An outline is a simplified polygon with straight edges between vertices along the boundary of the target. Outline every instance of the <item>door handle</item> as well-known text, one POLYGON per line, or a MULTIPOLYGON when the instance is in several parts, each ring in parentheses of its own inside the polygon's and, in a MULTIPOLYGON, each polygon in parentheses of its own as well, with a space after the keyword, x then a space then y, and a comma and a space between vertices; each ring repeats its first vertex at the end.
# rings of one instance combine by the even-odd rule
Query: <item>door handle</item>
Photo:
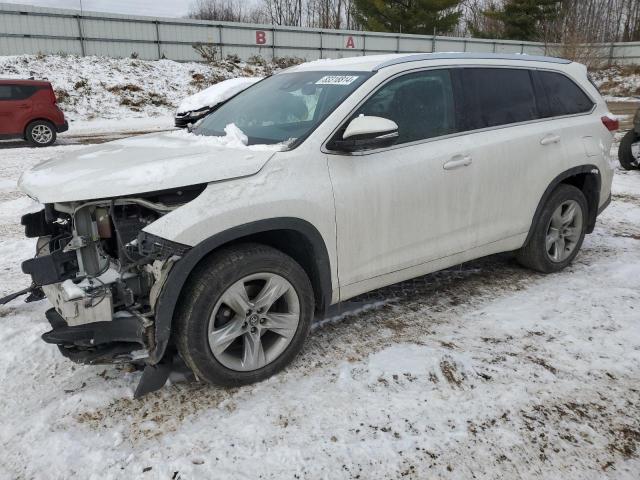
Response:
POLYGON ((561 138, 559 135, 551 134, 542 138, 540 142, 541 145, 548 145, 558 143, 560 142, 561 138))
POLYGON ((445 170, 451 170, 471 165, 472 161, 472 157, 469 155, 456 155, 442 165, 445 170))
POLYGON ((28 104, 20 104, 16 106, 16 108, 25 109, 26 109, 30 108, 28 104))

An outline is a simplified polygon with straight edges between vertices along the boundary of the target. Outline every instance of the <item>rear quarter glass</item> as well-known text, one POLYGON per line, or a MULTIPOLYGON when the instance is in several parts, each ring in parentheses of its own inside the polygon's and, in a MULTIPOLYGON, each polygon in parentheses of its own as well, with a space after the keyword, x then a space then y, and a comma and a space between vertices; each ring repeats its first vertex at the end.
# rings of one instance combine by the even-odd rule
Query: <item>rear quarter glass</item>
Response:
POLYGON ((576 114, 589 112, 593 108, 594 103, 578 85, 568 77, 560 73, 547 71, 539 71, 537 74, 542 86, 546 93, 548 99, 551 116, 559 116, 576 114))
POLYGON ((17 100, 25 100, 31 97, 39 90, 40 90, 46 87, 42 87, 27 85, 16 85, 14 88, 14 98, 17 100))

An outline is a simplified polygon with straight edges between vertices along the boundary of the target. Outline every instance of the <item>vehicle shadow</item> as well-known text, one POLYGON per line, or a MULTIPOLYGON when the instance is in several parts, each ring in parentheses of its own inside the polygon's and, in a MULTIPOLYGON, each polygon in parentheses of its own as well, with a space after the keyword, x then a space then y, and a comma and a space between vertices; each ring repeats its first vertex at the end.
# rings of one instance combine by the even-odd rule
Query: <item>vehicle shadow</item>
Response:
POLYGON ((29 145, 26 141, 22 140, 7 140, 5 141, 0 141, 0 149, 5 149, 22 148, 29 147, 29 145))

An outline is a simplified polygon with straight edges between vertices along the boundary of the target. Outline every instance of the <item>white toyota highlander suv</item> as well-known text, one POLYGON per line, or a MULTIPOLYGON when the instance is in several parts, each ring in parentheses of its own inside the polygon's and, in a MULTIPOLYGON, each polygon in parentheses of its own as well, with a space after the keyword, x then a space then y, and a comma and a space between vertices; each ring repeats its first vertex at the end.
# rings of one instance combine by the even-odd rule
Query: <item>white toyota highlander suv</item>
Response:
POLYGON ((402 54, 309 62, 266 78, 226 101, 191 129, 137 137, 94 146, 42 164, 23 174, 19 186, 45 208, 22 219, 28 237, 39 237, 36 256, 22 264, 53 305, 46 315, 53 329, 42 336, 77 363, 138 362, 146 366, 136 395, 161 387, 177 354, 200 380, 221 385, 239 385, 261 380, 284 368, 299 353, 315 316, 323 316, 330 306, 371 290, 491 254, 513 250, 521 264, 544 273, 558 272, 572 261, 610 198, 612 174, 608 155, 617 124, 582 65, 561 59, 519 55, 449 54, 402 54))

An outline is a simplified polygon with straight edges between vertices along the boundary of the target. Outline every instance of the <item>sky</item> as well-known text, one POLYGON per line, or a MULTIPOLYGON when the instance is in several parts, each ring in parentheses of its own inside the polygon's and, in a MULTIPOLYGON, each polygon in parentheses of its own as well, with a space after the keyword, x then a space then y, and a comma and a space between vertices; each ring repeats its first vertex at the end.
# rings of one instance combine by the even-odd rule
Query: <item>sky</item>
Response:
MULTIPOLYGON (((82 6, 85 11, 96 11, 137 15, 144 15, 160 17, 184 17, 188 12, 192 0, 82 0, 82 6)), ((0 0, 7 3, 24 4, 54 8, 80 9, 80 0, 0 0)))

